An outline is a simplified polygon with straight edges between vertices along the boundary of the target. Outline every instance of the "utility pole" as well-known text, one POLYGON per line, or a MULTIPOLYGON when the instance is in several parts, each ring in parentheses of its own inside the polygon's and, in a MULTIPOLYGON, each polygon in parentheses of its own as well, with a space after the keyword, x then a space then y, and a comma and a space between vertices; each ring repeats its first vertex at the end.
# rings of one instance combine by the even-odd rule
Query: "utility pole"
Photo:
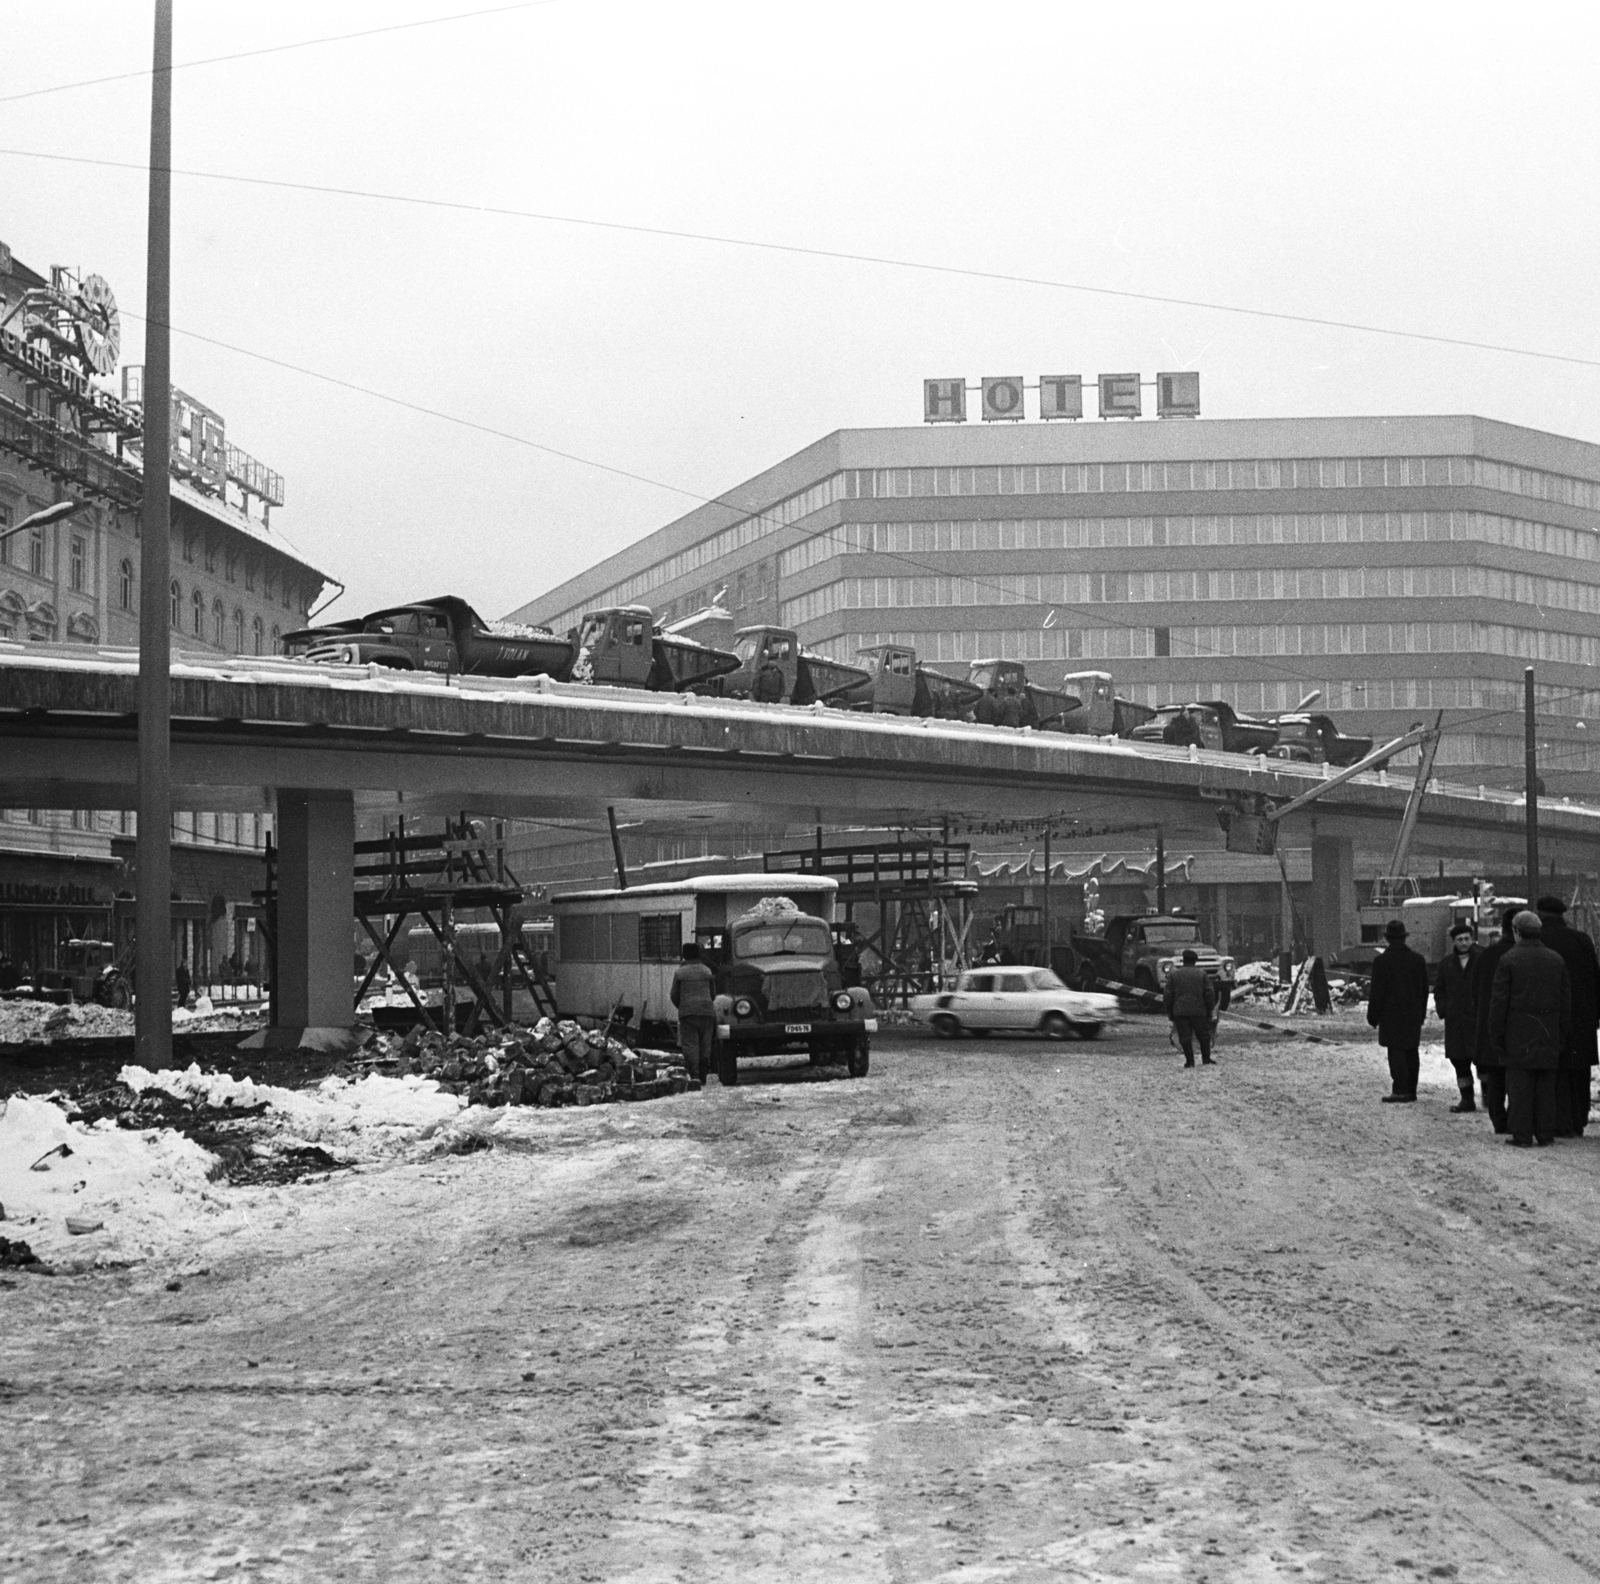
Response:
POLYGON ((1043 838, 1044 866, 1042 908, 1043 940, 1043 966, 1052 968, 1051 938, 1051 824, 1048 820, 1045 824, 1043 838))
POLYGON ((1167 911, 1166 896, 1164 828, 1158 824, 1156 831, 1155 853, 1156 859, 1156 904, 1158 914, 1165 915, 1167 911))
POLYGON ((138 703, 138 773, 136 853, 136 1049, 138 1063, 155 1070, 172 1065, 171 987, 173 982, 171 926, 170 639, 169 633, 170 531, 169 467, 170 391, 170 255, 172 0, 155 0, 149 174, 146 315, 143 421, 143 476, 138 703))
POLYGON ((1539 881, 1538 814, 1538 787, 1535 708, 1535 670, 1530 665, 1524 673, 1525 779, 1525 818, 1527 893, 1528 907, 1532 908, 1537 897, 1539 881))

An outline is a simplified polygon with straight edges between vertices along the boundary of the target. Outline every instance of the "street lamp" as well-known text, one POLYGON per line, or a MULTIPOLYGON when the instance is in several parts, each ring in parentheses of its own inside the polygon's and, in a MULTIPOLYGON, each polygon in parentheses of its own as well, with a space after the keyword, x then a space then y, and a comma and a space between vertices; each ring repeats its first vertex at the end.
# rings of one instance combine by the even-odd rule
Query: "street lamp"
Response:
POLYGON ((68 517, 83 509, 85 503, 73 500, 63 500, 35 512, 13 527, 0 532, 0 542, 27 531, 68 517))

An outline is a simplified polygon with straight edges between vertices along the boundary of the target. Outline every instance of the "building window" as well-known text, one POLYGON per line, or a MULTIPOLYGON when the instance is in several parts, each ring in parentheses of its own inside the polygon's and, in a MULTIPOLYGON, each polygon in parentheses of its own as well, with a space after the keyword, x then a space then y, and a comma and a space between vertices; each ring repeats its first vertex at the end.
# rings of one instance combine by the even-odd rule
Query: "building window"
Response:
POLYGON ((257 563, 255 557, 247 557, 245 561, 245 584, 247 591, 255 592, 258 573, 257 563))
POLYGON ((1159 657, 1169 657, 1171 653, 1171 635, 1169 627, 1159 626, 1154 629, 1154 656, 1159 657))
POLYGON ((195 550, 198 534, 194 532, 188 532, 184 534, 183 545, 183 559, 192 564, 195 558, 195 550))
POLYGON ((245 618, 242 609, 236 607, 233 617, 234 635, 234 652, 243 654, 245 645, 245 618))
POLYGON ((120 565, 119 580, 119 603, 122 610, 131 611, 133 604, 134 574, 131 559, 123 559, 120 565))
POLYGON ((193 635, 198 638, 203 638, 204 634, 205 603, 203 593, 198 588, 193 591, 191 598, 192 614, 191 624, 193 635))
MULTIPOLYGON (((10 537, 0 537, 0 565, 11 565, 11 549, 14 539, 10 537)), ((10 507, 0 504, 0 536, 12 526, 12 512, 10 507)))
POLYGON ((218 542, 215 537, 207 536, 204 553, 204 567, 206 572, 214 574, 216 569, 218 542))
POLYGON ((73 535, 70 544, 70 588, 76 592, 82 592, 85 585, 85 572, 87 545, 83 535, 73 535))
POLYGON ((277 597, 277 569, 269 564, 264 570, 263 591, 265 599, 270 601, 277 597))
POLYGON ((282 643, 280 627, 275 623, 271 630, 271 653, 276 654, 281 653, 282 643))
POLYGON ((181 630, 182 613, 181 592, 180 586, 177 580, 173 580, 170 586, 170 624, 174 630, 181 630))
POLYGON ((45 535, 43 526, 31 530, 29 538, 29 570, 34 576, 41 577, 45 576, 45 535))
POLYGON ((226 552, 225 559, 225 576, 228 582, 236 581, 237 576, 238 554, 231 549, 226 552))
POLYGON ((253 646, 253 653, 258 656, 263 653, 264 639, 264 626, 262 618, 258 615, 254 619, 252 626, 253 646))
POLYGON ((216 647, 221 648, 225 646, 226 621, 224 604, 218 598, 213 605, 212 617, 213 621, 213 642, 216 647))
POLYGON ((287 572, 283 579, 281 600, 284 609, 292 609, 292 584, 287 572))

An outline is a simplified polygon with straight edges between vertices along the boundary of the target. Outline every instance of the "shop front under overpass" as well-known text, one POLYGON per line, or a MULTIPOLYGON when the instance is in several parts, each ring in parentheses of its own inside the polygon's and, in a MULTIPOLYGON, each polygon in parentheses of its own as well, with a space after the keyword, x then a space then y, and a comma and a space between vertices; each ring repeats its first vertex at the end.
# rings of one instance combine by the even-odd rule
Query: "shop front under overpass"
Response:
MULTIPOLYGON (((279 1014, 286 1030, 349 1027, 348 939, 355 818, 362 812, 550 817, 690 811, 824 823, 923 823, 1074 818, 1085 836, 1134 822, 1161 823, 1171 841, 1219 845, 1218 808, 1294 798, 1324 778, 1323 768, 1243 756, 965 724, 553 684, 402 675, 244 658, 174 666, 171 695, 173 800, 178 808, 274 810, 280 835, 279 1014)), ((137 757, 136 656, 0 645, 0 804, 35 807, 124 808, 133 806, 137 757)), ((1283 840, 1312 847, 1319 939, 1349 934, 1337 921, 1353 903, 1353 851, 1392 844, 1410 785, 1409 774, 1361 775, 1285 822, 1283 840)), ((1414 848, 1418 856, 1519 869, 1524 842, 1521 802, 1485 789, 1438 787, 1425 801, 1414 848)), ((1600 867, 1600 808, 1561 802, 1540 809, 1544 853, 1567 873, 1600 867)))

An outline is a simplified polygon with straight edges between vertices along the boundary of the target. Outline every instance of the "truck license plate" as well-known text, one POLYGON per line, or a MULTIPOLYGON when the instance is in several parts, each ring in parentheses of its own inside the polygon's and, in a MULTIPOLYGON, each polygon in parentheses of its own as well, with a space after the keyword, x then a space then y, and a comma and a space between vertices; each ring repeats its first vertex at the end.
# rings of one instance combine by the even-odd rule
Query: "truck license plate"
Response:
POLYGON ((800 1035, 809 1034, 812 1030, 812 1025, 808 1023, 785 1024, 785 1032, 789 1035, 800 1035))

